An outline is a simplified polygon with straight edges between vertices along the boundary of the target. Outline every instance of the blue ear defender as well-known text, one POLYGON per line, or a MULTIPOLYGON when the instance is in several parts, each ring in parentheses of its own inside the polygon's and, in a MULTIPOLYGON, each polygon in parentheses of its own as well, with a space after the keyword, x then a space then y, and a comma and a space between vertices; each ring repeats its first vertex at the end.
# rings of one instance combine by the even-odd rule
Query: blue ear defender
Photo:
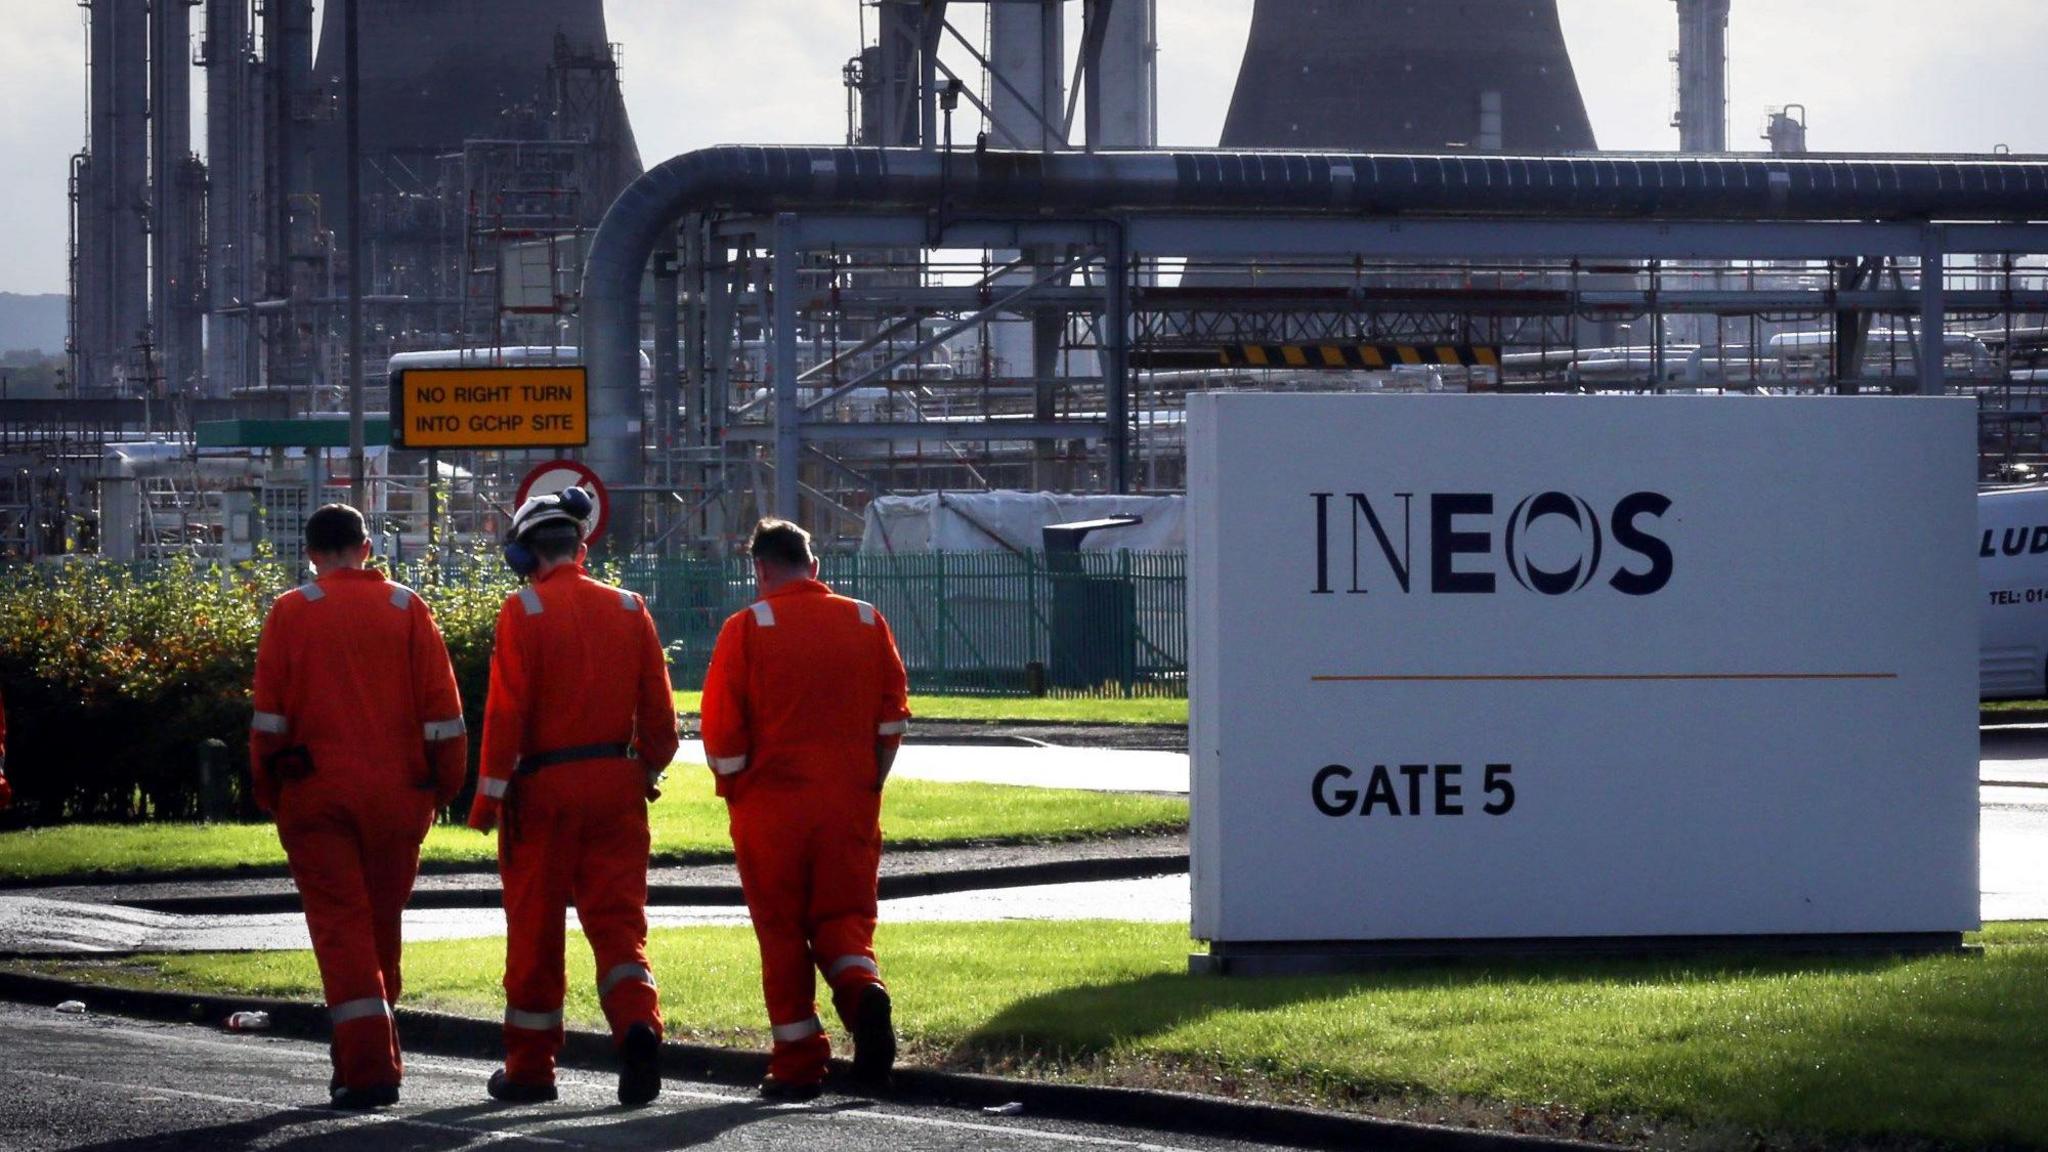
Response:
POLYGON ((560 506, 578 521, 586 521, 595 513, 595 506, 590 494, 581 487, 570 487, 559 494, 560 506))
POLYGON ((537 573, 540 567, 539 558, 522 543, 516 540, 508 540, 503 547, 503 557, 506 564, 513 573, 521 577, 529 577, 537 573))

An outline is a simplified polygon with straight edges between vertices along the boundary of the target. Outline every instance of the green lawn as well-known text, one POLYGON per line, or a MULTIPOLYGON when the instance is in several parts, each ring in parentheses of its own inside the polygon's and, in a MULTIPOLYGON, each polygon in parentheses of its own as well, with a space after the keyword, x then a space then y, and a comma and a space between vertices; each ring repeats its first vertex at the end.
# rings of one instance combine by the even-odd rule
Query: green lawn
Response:
MULTIPOLYGON (((911 696, 909 705, 914 717, 931 720, 996 722, 1003 721, 1121 725, 1186 725, 1190 719, 1187 699, 1161 698, 1118 699, 939 696, 911 696)), ((677 711, 696 715, 700 711, 701 692, 676 692, 677 711)))
POLYGON ((1986 700, 1980 702, 1980 710, 1991 713, 2048 710, 2048 700, 2030 699, 2028 700, 1986 700))
MULTIPOLYGON (((1186 798, 1112 794, 895 779, 886 792, 883 819, 886 843, 901 848, 968 842, 1035 843, 1185 829, 1189 812, 1186 798)), ((74 877, 96 872, 174 874, 249 866, 280 868, 285 861, 273 826, 263 825, 78 825, 0 833, 0 877, 17 879, 74 877)), ((686 862, 730 857, 725 806, 714 797, 709 772, 700 766, 678 764, 670 772, 663 799, 651 808, 654 853, 658 862, 686 862)), ((439 826, 430 833, 423 850, 425 860, 493 865, 496 839, 461 827, 439 826)))
MULTIPOLYGON (((1170 924, 884 924, 879 944, 910 1061, 951 1067, 1231 1093, 1417 1117, 1541 1123, 1611 1139, 1749 1147, 2048 1145, 2048 924, 1996 926, 1982 935, 1983 955, 1909 960, 1739 959, 1686 962, 1561 962, 1423 969, 1349 978, 1221 979, 1185 976, 1186 931, 1170 924)), ((652 950, 674 1036, 751 1047, 763 1045, 754 938, 744 927, 658 931, 652 950)), ((159 957, 132 961, 43 963, 37 969, 188 989, 314 998, 320 984, 309 953, 159 957)), ((501 1011, 501 940, 408 945, 408 1002, 490 1018, 501 1011)), ((588 950, 571 945, 568 1011, 575 1026, 600 1026, 588 950)))

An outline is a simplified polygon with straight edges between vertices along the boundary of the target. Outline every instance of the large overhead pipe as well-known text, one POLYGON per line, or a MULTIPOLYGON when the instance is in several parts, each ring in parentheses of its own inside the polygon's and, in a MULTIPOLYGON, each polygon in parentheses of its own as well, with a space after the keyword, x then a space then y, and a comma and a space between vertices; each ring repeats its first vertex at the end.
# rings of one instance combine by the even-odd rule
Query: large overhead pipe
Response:
MULTIPOLYGON (((582 290, 586 361, 591 377, 591 465, 612 484, 636 485, 643 475, 639 324, 641 283, 650 257, 689 213, 929 210, 944 198, 950 212, 967 215, 1171 211, 1282 215, 1797 221, 2004 221, 2048 218, 2048 162, 1929 159, 1622 156, 1568 157, 1237 152, 959 152, 949 156, 924 150, 730 146, 684 154, 643 175, 614 202, 592 240, 582 290)), ((616 548, 631 549, 638 526, 638 497, 625 493, 612 520, 625 528, 616 548)))

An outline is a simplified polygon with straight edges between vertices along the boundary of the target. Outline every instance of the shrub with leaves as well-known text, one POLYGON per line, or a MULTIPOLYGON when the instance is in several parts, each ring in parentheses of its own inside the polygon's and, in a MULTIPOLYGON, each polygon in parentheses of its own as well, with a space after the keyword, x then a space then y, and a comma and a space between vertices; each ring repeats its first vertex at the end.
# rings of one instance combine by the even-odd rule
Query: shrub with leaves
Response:
POLYGON ((255 564, 220 569, 179 561, 143 570, 97 563, 13 567, 0 573, 0 677, 9 713, 8 770, 25 811, 43 818, 117 819, 196 816, 200 805, 198 757, 208 737, 228 742, 228 759, 221 767, 230 777, 249 717, 248 691, 265 605, 288 581, 279 567, 255 564))
MULTIPOLYGON (((8 713, 7 775, 17 791, 16 819, 75 820, 193 819, 205 810, 200 767, 209 739, 225 746, 212 752, 229 809, 251 816, 246 789, 246 738, 257 645, 270 602, 296 582, 283 566, 261 562, 219 568, 183 559, 148 569, 93 562, 0 568, 0 683, 8 713)), ((472 736, 472 763, 481 721, 495 619, 512 580, 491 555, 480 552, 399 573, 430 603, 447 640, 472 736)))

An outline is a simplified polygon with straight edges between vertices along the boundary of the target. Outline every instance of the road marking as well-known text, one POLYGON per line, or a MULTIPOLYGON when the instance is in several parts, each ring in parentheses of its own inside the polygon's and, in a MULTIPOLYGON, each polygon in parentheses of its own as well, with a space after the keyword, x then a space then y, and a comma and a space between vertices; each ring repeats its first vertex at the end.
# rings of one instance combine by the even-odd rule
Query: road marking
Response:
POLYGON ((1032 1137, 1048 1141, 1082 1146, 1135 1149, 1139 1152, 1193 1152, 1185 1147, 1147 1143, 1123 1139, 1058 1132, 1022 1126, 1008 1126, 868 1110, 849 1110, 832 1114, 836 1116, 856 1117, 908 1125, 1006 1136, 1011 1138, 1032 1137))
POLYGON ((1898 673, 1738 673, 1590 674, 1393 675, 1322 675, 1310 677, 1313 683, 1588 683, 1793 682, 1895 681, 1900 678, 1898 673))
POLYGON ((395 1124, 469 1136, 477 1143, 494 1143, 517 1140, 562 1147, 575 1147, 572 1142, 514 1132, 504 1132, 439 1123, 392 1112, 348 1113, 321 1106, 275 1102, 171 1088, 160 1085, 144 1085, 39 1070, 15 1069, 0 1072, 150 1094, 167 1095, 220 1104, 243 1106, 273 1112, 307 1113, 342 1122, 342 1127, 365 1127, 378 1124, 395 1124))
MULTIPOLYGON (((473 1128, 418 1119, 400 1113, 378 1112, 354 1115, 336 1112, 322 1106, 274 1102, 36 1070, 0 1069, 0 1075, 12 1073, 142 1093, 171 1095, 208 1102, 329 1117, 356 1126, 379 1123, 396 1124, 470 1136, 479 1144, 525 1141, 556 1147, 581 1147, 577 1142, 515 1132, 473 1128)), ((1031 1139, 1068 1146, 1131 1149, 1135 1152, 1193 1152, 1186 1147, 1046 1130, 1024 1125, 1000 1125, 864 1108, 821 1110, 792 1107, 773 1110, 789 1117, 809 1115, 821 1120, 850 1117, 923 1128, 1031 1139)), ((125 1019, 100 1016, 91 1019, 113 1023, 125 1033, 209 1048, 248 1052, 255 1040, 270 1054, 301 1062, 327 1062, 325 1053, 311 1049, 311 1042, 280 1036, 234 1038, 216 1037, 184 1025, 140 1029, 125 1019)), ((663 1099, 681 1099, 728 1104, 757 1099, 753 1094, 673 1087, 675 1082, 664 1079, 663 1099)), ((455 1058, 407 1054, 407 1069, 476 1075, 478 1062, 455 1058)), ((601 1073, 564 1069, 560 1080, 602 1087, 610 1082, 601 1073)), ((24 1017, 19 1022, 44 1025, 53 1032, 76 1020, 50 1021, 24 1017)), ((546 1122, 551 1119, 545 1110, 520 1111, 518 1118, 546 1122)))

